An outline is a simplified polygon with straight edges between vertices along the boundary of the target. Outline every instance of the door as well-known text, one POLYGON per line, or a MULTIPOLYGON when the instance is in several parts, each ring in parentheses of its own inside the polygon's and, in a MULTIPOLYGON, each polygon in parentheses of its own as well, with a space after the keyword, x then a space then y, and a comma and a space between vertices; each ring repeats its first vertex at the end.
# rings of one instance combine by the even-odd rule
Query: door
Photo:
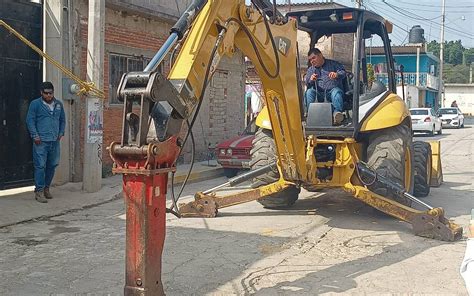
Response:
MULTIPOLYGON (((39 96, 39 87, 42 77, 42 66, 39 55, 3 28, 0 29, 0 78, 0 189, 29 185, 33 183, 33 170, 31 150, 32 143, 27 131, 25 120, 30 101, 39 96)), ((37 46, 42 47, 41 5, 11 0, 0 1, 0 18, 37 46)))

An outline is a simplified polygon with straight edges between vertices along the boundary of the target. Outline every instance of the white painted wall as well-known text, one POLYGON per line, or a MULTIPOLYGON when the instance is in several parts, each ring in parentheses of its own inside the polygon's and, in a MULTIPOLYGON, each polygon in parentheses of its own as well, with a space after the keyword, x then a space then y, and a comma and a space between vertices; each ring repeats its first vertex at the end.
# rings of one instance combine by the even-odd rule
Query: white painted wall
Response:
POLYGON ((465 114, 470 115, 474 115, 474 84, 445 84, 445 106, 448 107, 450 106, 452 101, 456 100, 458 106, 461 111, 465 114))
MULTIPOLYGON (((410 85, 405 85, 404 89, 405 91, 405 101, 408 107, 411 108, 415 108, 420 107, 419 96, 419 90, 416 86, 410 85)), ((397 94, 403 99, 402 86, 397 86, 397 94)))

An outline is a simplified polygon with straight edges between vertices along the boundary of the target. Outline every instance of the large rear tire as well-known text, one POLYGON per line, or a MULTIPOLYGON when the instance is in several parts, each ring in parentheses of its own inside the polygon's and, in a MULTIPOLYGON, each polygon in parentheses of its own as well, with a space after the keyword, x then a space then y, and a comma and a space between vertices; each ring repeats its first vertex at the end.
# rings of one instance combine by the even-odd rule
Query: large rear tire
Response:
MULTIPOLYGON (((408 192, 412 193, 413 187, 413 179, 412 166, 413 162, 412 137, 412 132, 409 126, 403 124, 397 126, 374 132, 370 135, 367 150, 367 164, 380 175, 400 184, 402 184, 408 192)), ((393 199, 407 206, 411 206, 411 200, 397 195, 380 186, 374 185, 368 187, 369 189, 380 195, 393 199)))
POLYGON ((430 191, 431 170, 432 166, 432 155, 431 148, 430 144, 425 142, 418 141, 413 143, 414 151, 414 195, 417 197, 425 197, 429 195, 430 191))
MULTIPOLYGON (((275 144, 271 130, 259 129, 256 133, 252 143, 250 168, 253 170, 257 169, 275 161, 277 154, 275 144)), ((266 197, 257 201, 266 208, 283 208, 291 206, 295 203, 299 196, 300 188, 293 186, 285 190, 266 197)), ((276 182, 280 179, 279 171, 276 169, 252 179, 251 187, 256 188, 276 182)))

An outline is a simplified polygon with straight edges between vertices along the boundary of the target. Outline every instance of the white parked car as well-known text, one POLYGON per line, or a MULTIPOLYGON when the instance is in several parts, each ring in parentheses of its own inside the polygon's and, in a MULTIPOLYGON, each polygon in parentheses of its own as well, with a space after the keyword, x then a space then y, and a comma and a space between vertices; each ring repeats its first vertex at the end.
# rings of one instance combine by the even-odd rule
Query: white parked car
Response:
POLYGON ((464 117, 462 113, 458 108, 454 107, 449 107, 444 108, 440 108, 438 111, 438 115, 442 121, 442 126, 445 127, 450 127, 459 128, 464 127, 464 117))
POLYGON ((412 128, 413 132, 421 132, 428 133, 431 135, 435 135, 433 133, 442 134, 442 123, 440 118, 434 112, 431 108, 411 108, 410 110, 412 122, 412 128))

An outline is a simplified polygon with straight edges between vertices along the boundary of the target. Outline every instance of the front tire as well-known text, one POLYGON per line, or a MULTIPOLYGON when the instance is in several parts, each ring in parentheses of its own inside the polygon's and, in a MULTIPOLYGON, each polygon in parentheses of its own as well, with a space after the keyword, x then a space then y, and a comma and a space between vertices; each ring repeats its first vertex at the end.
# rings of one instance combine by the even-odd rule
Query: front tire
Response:
POLYGON ((432 166, 432 155, 431 148, 430 144, 425 142, 418 141, 413 143, 414 151, 414 195, 417 197, 425 197, 429 195, 430 191, 431 170, 432 166))
MULTIPOLYGON (((276 161, 277 151, 271 130, 259 129, 256 133, 253 142, 252 140, 251 159, 250 166, 252 171, 275 161, 276 161)), ((266 208, 271 208, 275 209, 288 207, 293 205, 298 198, 300 188, 293 186, 292 187, 258 200, 256 200, 266 208)), ((265 174, 258 176, 252 180, 251 187, 256 188, 273 183, 279 180, 280 176, 277 168, 265 174)))
MULTIPOLYGON (((374 132, 370 135, 367 150, 367 164, 380 175, 398 183, 403 184, 407 192, 412 192, 413 188, 412 159, 413 154, 412 147, 412 135, 410 127, 406 125, 401 125, 374 132)), ((411 200, 397 195, 380 186, 374 185, 368 187, 369 189, 380 195, 390 198, 407 206, 411 206, 411 200)))
POLYGON ((442 127, 440 127, 439 131, 437 133, 438 135, 442 135, 442 127))

